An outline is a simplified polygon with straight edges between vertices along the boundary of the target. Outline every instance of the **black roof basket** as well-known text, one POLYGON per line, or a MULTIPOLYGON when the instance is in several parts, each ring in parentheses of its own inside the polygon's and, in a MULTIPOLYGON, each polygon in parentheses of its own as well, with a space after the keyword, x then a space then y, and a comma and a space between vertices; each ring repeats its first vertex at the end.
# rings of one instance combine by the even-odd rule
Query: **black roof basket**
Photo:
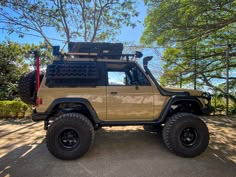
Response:
POLYGON ((60 50, 59 46, 53 46, 53 55, 59 57, 63 60, 64 56, 68 57, 72 56, 76 58, 93 58, 98 59, 96 58, 103 59, 110 59, 119 60, 123 59, 127 60, 135 58, 139 58, 143 57, 141 52, 137 52, 134 54, 122 54, 123 48, 123 44, 121 43, 101 43, 95 42, 97 43, 87 42, 69 42, 68 45, 68 53, 66 53, 62 55, 59 51, 60 50))

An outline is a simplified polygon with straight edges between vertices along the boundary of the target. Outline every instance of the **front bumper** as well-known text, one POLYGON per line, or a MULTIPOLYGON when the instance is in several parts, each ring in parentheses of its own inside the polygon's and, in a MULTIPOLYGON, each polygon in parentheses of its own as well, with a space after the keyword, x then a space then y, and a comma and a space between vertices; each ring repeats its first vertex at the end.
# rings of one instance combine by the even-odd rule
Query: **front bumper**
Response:
POLYGON ((213 111, 213 107, 211 105, 211 94, 207 92, 204 92, 200 98, 204 99, 206 101, 205 106, 206 107, 202 108, 202 113, 206 115, 208 115, 213 111))
POLYGON ((213 107, 209 105, 210 106, 206 106, 208 107, 202 109, 202 113, 205 115, 208 115, 213 112, 213 107))

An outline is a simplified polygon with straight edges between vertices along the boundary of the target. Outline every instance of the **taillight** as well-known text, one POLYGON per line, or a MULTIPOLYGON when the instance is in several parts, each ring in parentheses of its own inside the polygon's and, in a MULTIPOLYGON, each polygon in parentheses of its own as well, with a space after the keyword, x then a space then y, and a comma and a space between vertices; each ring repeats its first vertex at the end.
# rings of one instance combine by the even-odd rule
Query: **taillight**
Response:
POLYGON ((42 104, 42 98, 38 97, 37 96, 36 105, 37 106, 38 106, 42 104))

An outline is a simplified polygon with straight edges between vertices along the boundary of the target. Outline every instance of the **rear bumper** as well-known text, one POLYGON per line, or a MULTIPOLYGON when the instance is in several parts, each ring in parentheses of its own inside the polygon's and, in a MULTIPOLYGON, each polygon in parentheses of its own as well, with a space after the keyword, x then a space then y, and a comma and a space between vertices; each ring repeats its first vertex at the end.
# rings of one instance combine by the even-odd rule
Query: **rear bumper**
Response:
POLYGON ((48 114, 42 113, 37 113, 36 110, 33 110, 32 116, 32 120, 36 122, 38 121, 42 121, 47 119, 48 118, 48 114))

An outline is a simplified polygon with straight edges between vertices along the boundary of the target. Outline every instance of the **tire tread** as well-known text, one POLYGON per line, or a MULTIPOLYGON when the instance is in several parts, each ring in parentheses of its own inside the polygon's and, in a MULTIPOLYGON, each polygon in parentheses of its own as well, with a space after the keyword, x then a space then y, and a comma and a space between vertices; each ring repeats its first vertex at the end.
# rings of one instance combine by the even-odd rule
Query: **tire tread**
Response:
POLYGON ((52 123, 48 129, 47 133, 46 134, 46 145, 48 149, 51 153, 52 154, 56 157, 65 160, 70 160, 78 158, 84 154, 86 152, 87 152, 93 143, 94 141, 94 128, 91 122, 88 118, 81 114, 77 113, 67 113, 60 116, 52 123), (85 124, 82 126, 86 126, 91 135, 90 139, 91 137, 89 148, 85 150, 85 152, 78 157, 71 157, 69 158, 65 156, 59 156, 61 157, 55 156, 55 149, 51 149, 50 144, 50 140, 49 135, 54 132, 54 127, 57 126, 58 122, 62 124, 63 125, 69 119, 71 120, 69 121, 79 122, 85 124))
MULTIPOLYGON (((181 120, 182 119, 192 119, 192 118, 201 120, 201 119, 194 115, 190 113, 179 113, 172 115, 167 121, 163 129, 163 134, 162 132, 163 140, 166 146, 169 150, 177 155, 187 157, 193 157, 193 156, 184 154, 179 152, 180 151, 176 150, 175 143, 174 145, 171 141, 172 131, 175 123, 181 120)), ((208 135, 209 137, 209 132, 208 135)), ((193 155, 195 156, 197 155, 193 155)), ((207 130, 208 132, 208 129, 207 130)))

